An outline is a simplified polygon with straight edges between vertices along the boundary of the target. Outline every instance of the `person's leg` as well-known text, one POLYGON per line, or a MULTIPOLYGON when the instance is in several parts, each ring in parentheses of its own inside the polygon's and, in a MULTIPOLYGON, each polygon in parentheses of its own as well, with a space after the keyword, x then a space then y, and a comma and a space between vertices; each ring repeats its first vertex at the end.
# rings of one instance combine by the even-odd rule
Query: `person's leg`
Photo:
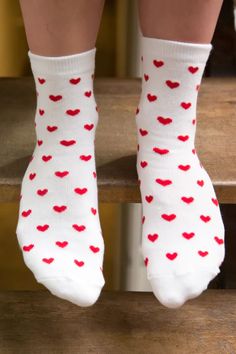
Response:
POLYGON ((47 56, 60 56, 79 53, 92 49, 95 45, 105 0, 69 0, 65 1, 61 0, 20 0, 21 11, 23 15, 28 44, 31 51, 35 54, 47 56))
POLYGON ((33 154, 22 181, 18 222, 16 232, 26 265, 30 268, 38 282, 42 283, 54 294, 81 306, 90 306, 96 301, 105 282, 102 271, 104 247, 98 211, 97 188, 94 146, 95 132, 98 120, 97 107, 93 91, 93 81, 95 65, 95 43, 104 0, 88 1, 80 0, 60 1, 48 0, 22 1, 21 2, 30 49, 28 53, 35 82, 37 97, 37 105, 35 117, 36 145, 33 154))
POLYGON ((143 36, 147 37, 158 38, 167 40, 178 41, 206 44, 211 42, 223 0, 212 0, 208 1, 202 0, 191 1, 187 0, 177 0, 179 1, 167 0, 163 1, 159 0, 139 0, 139 13, 140 25, 143 36))
POLYGON ((194 144, 195 139, 197 99, 204 68, 212 48, 211 41, 222 1, 190 1, 184 0, 146 1, 140 0, 139 4, 142 35, 141 41, 142 77, 142 91, 136 117, 138 139, 137 168, 140 183, 143 211, 142 249, 148 277, 155 295, 163 305, 172 308, 178 308, 187 300, 198 296, 218 273, 225 254, 224 243, 224 228, 217 199, 210 178, 198 158, 194 144))

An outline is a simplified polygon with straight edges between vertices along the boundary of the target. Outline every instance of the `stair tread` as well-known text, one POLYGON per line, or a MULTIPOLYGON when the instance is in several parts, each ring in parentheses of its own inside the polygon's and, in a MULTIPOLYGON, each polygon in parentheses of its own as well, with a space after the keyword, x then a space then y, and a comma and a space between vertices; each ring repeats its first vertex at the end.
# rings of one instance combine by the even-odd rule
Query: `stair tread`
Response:
POLYGON ((168 353, 183 354, 192 353, 227 354, 236 352, 236 339, 235 335, 236 321, 236 290, 210 290, 206 291, 197 298, 189 301, 180 309, 168 309, 161 305, 154 297, 152 293, 144 292, 117 292, 103 291, 96 304, 88 308, 81 308, 51 295, 46 291, 10 291, 0 292, 0 353, 32 353, 36 354, 47 353, 73 354, 82 353, 121 354, 134 353, 145 354, 168 353))
MULTIPOLYGON (((140 202, 140 194, 137 181, 136 165, 136 139, 135 112, 139 97, 140 89, 140 79, 96 79, 95 84, 96 99, 100 110, 100 117, 96 137, 96 160, 98 171, 99 198, 101 202, 140 202)), ((198 116, 196 146, 200 159, 213 181, 218 198, 221 203, 236 203, 236 175, 235 171, 236 151, 235 133, 236 129, 235 108, 236 100, 235 96, 236 78, 204 78, 199 94, 198 107, 198 116)), ((1 104, 0 137, 2 148, 0 152, 0 201, 5 202, 17 201, 19 197, 21 181, 33 151, 36 139, 34 129, 34 118, 36 103, 36 98, 33 78, 29 77, 22 78, 0 78, 1 104)))

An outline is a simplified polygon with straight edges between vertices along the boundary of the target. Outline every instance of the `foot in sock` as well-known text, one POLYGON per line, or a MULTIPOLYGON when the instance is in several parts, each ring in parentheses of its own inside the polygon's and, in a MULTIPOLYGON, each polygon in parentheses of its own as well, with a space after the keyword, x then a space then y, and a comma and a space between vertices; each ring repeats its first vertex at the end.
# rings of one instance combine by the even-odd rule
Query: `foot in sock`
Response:
POLYGON ((142 224, 142 251, 145 264, 147 268, 147 275, 155 295, 163 305, 172 308, 180 307, 187 300, 197 296, 208 287, 209 282, 220 272, 219 268, 224 258, 225 253, 224 244, 224 227, 217 199, 209 176, 199 160, 194 144, 196 125, 196 107, 198 94, 204 69, 212 46, 207 44, 197 44, 178 42, 142 37, 142 91, 136 115, 138 140, 137 169, 140 185, 143 213, 142 224))
POLYGON ((38 282, 42 283, 55 295, 81 306, 90 306, 96 301, 105 282, 102 271, 104 247, 98 211, 97 188, 94 149, 95 132, 98 120, 97 108, 93 92, 93 80, 96 48, 86 52, 60 57, 45 57, 28 52, 37 92, 37 104, 35 120, 36 137, 37 141, 32 158, 25 172, 22 182, 18 222, 16 232, 26 265, 30 268, 38 282))

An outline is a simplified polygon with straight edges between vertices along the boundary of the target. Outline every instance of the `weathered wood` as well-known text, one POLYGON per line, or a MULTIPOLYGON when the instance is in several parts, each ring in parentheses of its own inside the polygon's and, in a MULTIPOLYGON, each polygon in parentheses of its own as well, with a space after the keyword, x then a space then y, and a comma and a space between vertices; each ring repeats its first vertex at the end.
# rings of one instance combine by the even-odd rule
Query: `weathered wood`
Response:
POLYGON ((103 292, 97 303, 89 308, 81 308, 52 296, 47 292, 0 292, 0 354, 39 354, 43 353, 68 354, 85 354, 89 353, 106 354, 127 354, 131 353, 144 354, 232 354, 236 353, 236 290, 207 290, 196 299, 188 301, 181 309, 168 309, 161 305, 154 297, 152 293, 132 292, 103 292))
MULTIPOLYGON (((96 138, 96 152, 98 172, 99 198, 101 202, 140 202, 140 194, 137 182, 136 163, 136 139, 135 112, 140 91, 140 81, 136 79, 129 80, 103 79, 97 79, 95 86, 96 96, 100 111, 100 120, 98 126, 96 138)), ((202 162, 212 179, 219 199, 221 203, 236 203, 236 174, 235 170, 236 152, 236 142, 235 138, 236 126, 236 100, 235 95, 236 79, 230 78, 204 78, 200 92, 198 110, 198 128, 196 142, 198 152, 202 162)), ((0 161, 0 202, 17 201, 19 196, 21 180, 26 169, 35 144, 34 119, 36 98, 33 79, 30 77, 13 79, 5 78, 0 79, 1 104, 0 137, 1 142, 0 161)))

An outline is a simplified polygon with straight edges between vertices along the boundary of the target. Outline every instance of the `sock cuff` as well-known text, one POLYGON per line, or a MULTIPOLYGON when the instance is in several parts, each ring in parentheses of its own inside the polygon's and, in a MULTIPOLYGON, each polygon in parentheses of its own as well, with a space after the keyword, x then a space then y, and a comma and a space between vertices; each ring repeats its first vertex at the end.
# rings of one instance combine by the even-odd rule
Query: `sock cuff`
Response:
POLYGON ((79 73, 90 72, 94 72, 95 66, 95 60, 96 48, 80 53, 63 56, 43 56, 32 53, 29 49, 28 56, 30 60, 31 68, 33 73, 42 73, 48 75, 58 75, 79 73))
POLYGON ((157 56, 167 58, 175 60, 179 60, 187 62, 191 62, 206 63, 207 60, 213 47, 212 44, 203 44, 187 42, 176 41, 160 39, 141 36, 141 49, 142 53, 157 56))

